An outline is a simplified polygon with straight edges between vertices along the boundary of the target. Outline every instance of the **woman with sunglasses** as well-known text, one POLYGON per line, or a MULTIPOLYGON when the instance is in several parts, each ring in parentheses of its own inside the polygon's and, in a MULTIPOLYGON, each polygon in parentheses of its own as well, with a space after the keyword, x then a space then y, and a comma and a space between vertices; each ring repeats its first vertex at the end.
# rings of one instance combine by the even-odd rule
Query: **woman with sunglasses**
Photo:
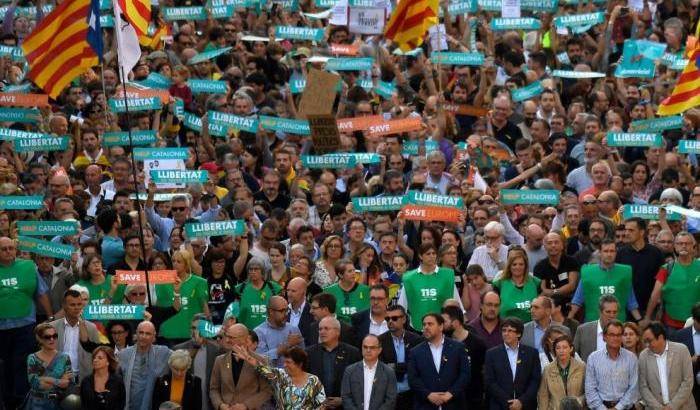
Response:
POLYGON ((24 408, 28 410, 60 410, 60 401, 72 385, 73 375, 71 371, 70 359, 68 355, 57 351, 58 339, 58 334, 55 328, 49 323, 43 323, 36 326, 34 333, 40 347, 39 351, 28 356, 27 361, 27 371, 30 387, 24 408))

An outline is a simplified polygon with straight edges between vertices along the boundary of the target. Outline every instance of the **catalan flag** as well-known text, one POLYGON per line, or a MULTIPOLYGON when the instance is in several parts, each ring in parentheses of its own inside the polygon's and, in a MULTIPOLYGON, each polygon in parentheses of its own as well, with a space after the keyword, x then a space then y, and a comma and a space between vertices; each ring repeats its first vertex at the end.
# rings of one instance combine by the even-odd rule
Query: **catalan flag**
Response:
POLYGON ((123 19, 127 21, 132 25, 139 36, 147 34, 150 21, 151 21, 151 4, 150 0, 117 0, 120 9, 123 15, 123 19))
POLYGON ((103 48, 102 37, 99 19, 99 0, 65 0, 39 24, 31 35, 26 38, 22 45, 26 59, 29 64, 29 70, 27 77, 46 92, 50 97, 55 99, 70 82, 93 66, 98 64, 102 58, 103 48))
POLYGON ((688 41, 686 46, 688 61, 683 71, 679 77, 673 90, 670 96, 661 102, 657 111, 657 114, 662 116, 679 114, 689 109, 700 105, 700 68, 700 45, 697 37, 689 36, 688 41))
POLYGON ((406 52, 414 49, 422 44, 426 31, 433 25, 438 24, 438 0, 401 0, 392 15, 385 30, 385 36, 397 44, 402 51, 406 52))
POLYGON ((148 33, 154 32, 152 34, 148 34, 139 36, 139 42, 141 46, 150 48, 152 50, 158 50, 162 48, 163 44, 162 39, 167 36, 172 36, 172 31, 170 26, 164 23, 160 23, 157 29, 153 26, 149 27, 148 33))

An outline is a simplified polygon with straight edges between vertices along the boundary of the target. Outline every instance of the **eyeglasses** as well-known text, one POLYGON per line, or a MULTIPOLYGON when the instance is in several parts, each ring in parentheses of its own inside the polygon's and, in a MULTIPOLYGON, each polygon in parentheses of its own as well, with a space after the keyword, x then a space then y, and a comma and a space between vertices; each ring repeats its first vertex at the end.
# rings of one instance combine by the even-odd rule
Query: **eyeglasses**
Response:
POLYGON ((58 337, 57 333, 53 333, 51 334, 46 334, 42 336, 42 339, 45 340, 54 340, 58 339, 58 337))
POLYGON ((126 333, 126 331, 120 330, 112 330, 110 333, 113 335, 118 335, 126 333))
POLYGON ((403 318, 405 316, 401 315, 397 315, 399 316, 386 316, 385 319, 388 322, 392 322, 397 321, 403 318))
POLYGON ((145 296, 146 294, 146 292, 130 292, 130 295, 133 296, 145 296))
POLYGON ((594 205, 598 202, 595 200, 591 201, 583 201, 582 204, 585 205, 594 205))
POLYGON ((171 210, 174 212, 183 212, 188 208, 184 207, 171 207, 171 210))
POLYGON ((0 250, 3 251, 11 251, 15 250, 15 247, 13 246, 9 246, 5 247, 0 247, 0 250))

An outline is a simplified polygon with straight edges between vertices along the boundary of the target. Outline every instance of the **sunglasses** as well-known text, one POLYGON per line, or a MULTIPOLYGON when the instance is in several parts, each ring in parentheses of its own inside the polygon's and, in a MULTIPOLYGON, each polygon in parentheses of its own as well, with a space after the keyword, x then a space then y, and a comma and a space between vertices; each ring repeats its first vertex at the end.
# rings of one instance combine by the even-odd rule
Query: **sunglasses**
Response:
POLYGON ((400 316, 386 316, 385 319, 388 322, 392 322, 397 321, 404 317, 403 315, 398 315, 400 316))
POLYGON ((594 205, 598 202, 596 201, 583 201, 582 204, 585 205, 594 205))
POLYGON ((144 292, 131 292, 130 295, 135 296, 144 296, 147 294, 144 292))
POLYGON ((52 333, 54 334, 46 334, 42 336, 42 339, 45 340, 54 340, 58 339, 58 337, 57 333, 52 333))
POLYGON ((184 207, 171 207, 171 210, 175 212, 183 212, 188 208, 184 207))

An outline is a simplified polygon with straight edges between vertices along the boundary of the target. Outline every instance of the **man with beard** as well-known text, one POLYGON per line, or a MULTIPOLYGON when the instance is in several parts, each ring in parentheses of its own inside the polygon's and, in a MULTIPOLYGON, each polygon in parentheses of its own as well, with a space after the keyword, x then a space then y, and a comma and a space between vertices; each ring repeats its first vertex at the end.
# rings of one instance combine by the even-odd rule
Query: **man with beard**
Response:
POLYGON ((573 256, 580 266, 588 263, 593 263, 598 260, 600 245, 605 238, 610 236, 608 225, 600 218, 595 218, 590 222, 589 229, 589 242, 573 256))
POLYGON ((567 176, 566 185, 575 189, 579 194, 582 193, 593 185, 593 181, 591 175, 593 165, 599 162, 603 156, 603 150, 600 140, 588 139, 584 147, 584 164, 570 172, 567 176))
POLYGON ((291 201, 289 197, 280 191, 281 182, 282 178, 280 174, 277 170, 270 170, 263 178, 262 189, 258 192, 254 194, 254 200, 261 200, 269 203, 272 209, 276 208, 287 209, 291 201))
POLYGON ((483 368, 486 345, 476 334, 465 328, 463 311, 459 308, 454 306, 447 306, 442 308, 442 315, 445 321, 444 332, 446 336, 464 344, 471 371, 471 379, 465 391, 468 403, 467 408, 481 408, 483 397, 483 368))

